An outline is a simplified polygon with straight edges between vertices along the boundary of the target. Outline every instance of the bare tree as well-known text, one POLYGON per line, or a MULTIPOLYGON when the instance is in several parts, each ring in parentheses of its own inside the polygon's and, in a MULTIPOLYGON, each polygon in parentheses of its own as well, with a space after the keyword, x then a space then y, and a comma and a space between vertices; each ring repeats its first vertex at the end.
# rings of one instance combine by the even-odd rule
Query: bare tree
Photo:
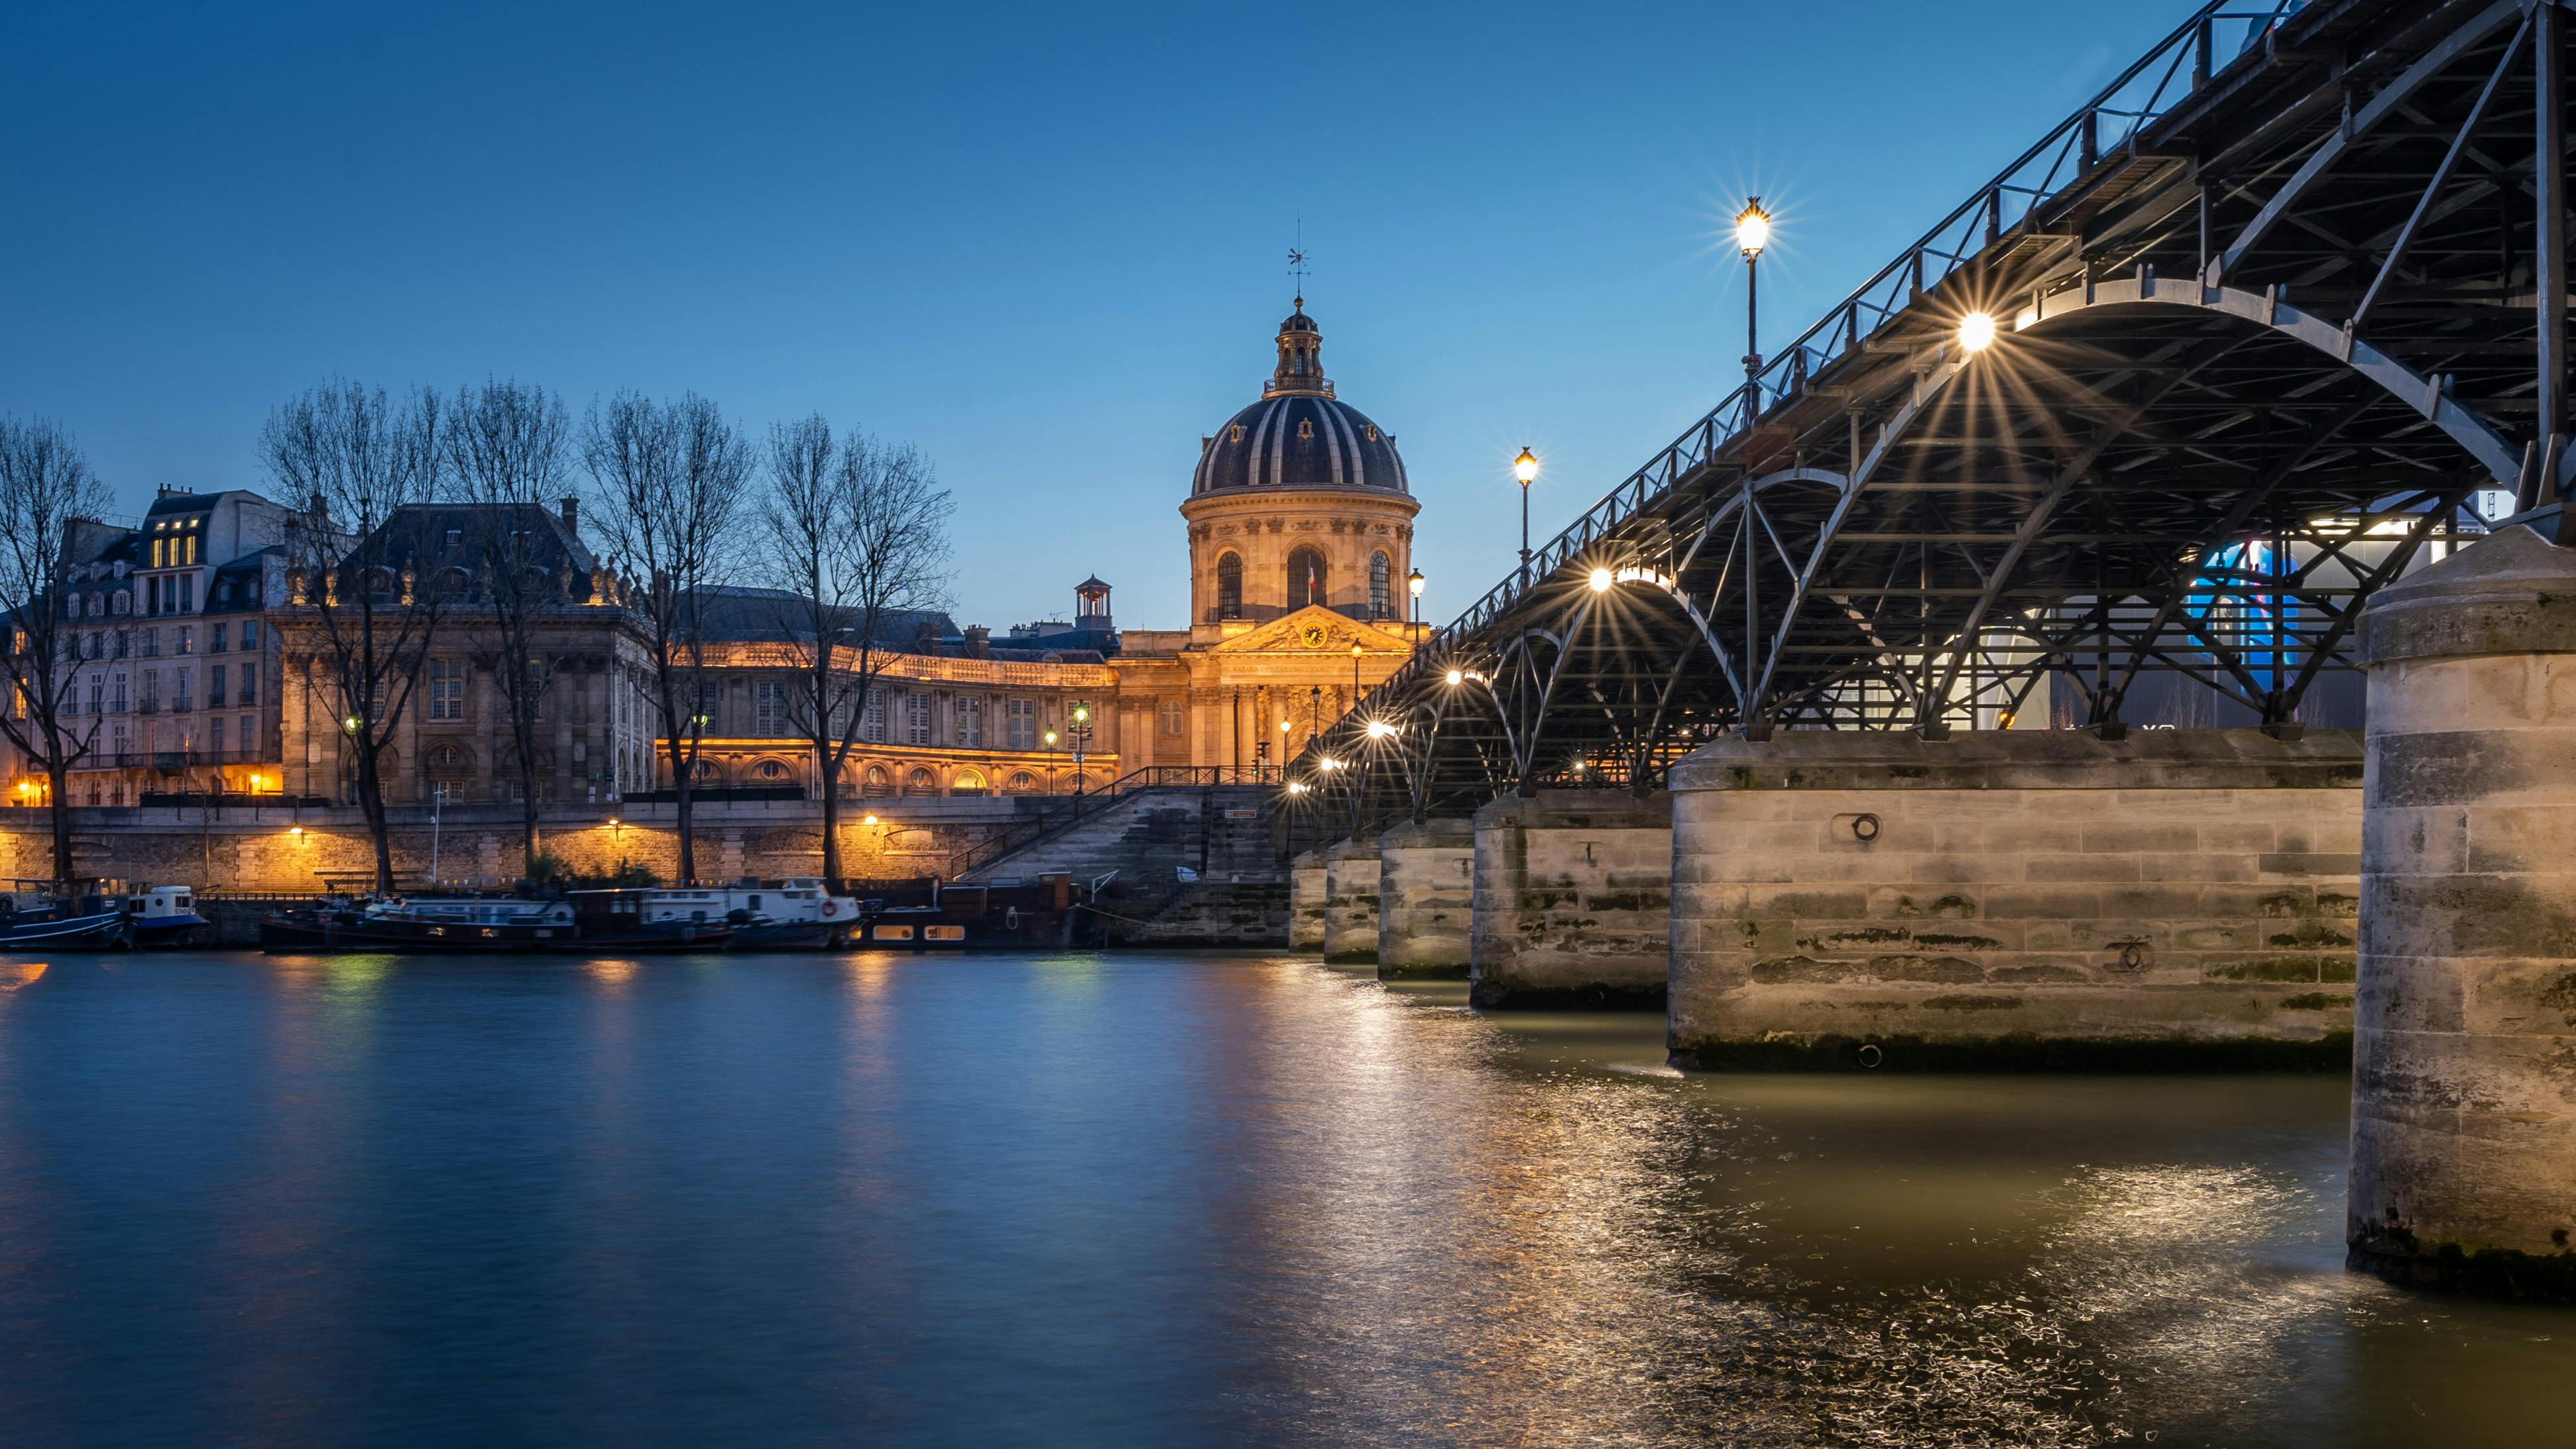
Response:
POLYGON ((651 652, 651 684, 663 752, 672 774, 681 879, 696 880, 693 834, 692 780, 711 713, 706 661, 708 610, 714 583, 731 564, 730 549, 742 489, 753 468, 750 449, 713 403, 691 394, 668 404, 623 391, 590 411, 583 444, 584 462, 593 480, 600 531, 613 564, 638 585, 627 601, 642 617, 651 652))
POLYGON ((533 874, 540 849, 540 768, 537 731, 556 662, 538 658, 538 627, 564 597, 552 553, 542 536, 550 530, 545 516, 561 499, 574 448, 568 416, 560 399, 540 386, 488 381, 480 388, 460 388, 447 421, 447 462, 464 500, 475 505, 472 538, 475 604, 470 624, 482 665, 494 681, 507 714, 521 803, 524 867, 533 874))
POLYGON ((418 566, 430 557, 426 515, 417 507, 432 500, 442 476, 441 407, 437 394, 425 389, 390 399, 385 391, 334 379, 273 410, 261 437, 261 454, 282 496, 294 504, 284 535, 290 572, 290 609, 308 635, 302 662, 309 690, 333 701, 343 743, 354 765, 353 788, 373 839, 378 892, 390 892, 395 884, 381 768, 410 703, 440 622, 450 580, 443 569, 421 578, 418 566))
POLYGON ((75 685, 81 661, 70 623, 78 608, 69 594, 69 545, 79 520, 102 512, 106 495, 71 435, 51 420, 0 417, 0 520, 0 602, 12 632, 0 660, 10 699, 0 703, 0 732, 48 779, 53 845, 53 871, 58 892, 69 895, 73 876, 67 773, 96 744, 97 720, 82 729, 75 721, 75 685))
POLYGON ((790 597, 779 605, 779 633, 798 671, 788 711, 810 747, 821 797, 823 875, 837 885, 841 878, 838 781, 864 727, 868 698, 894 653, 895 636, 921 612, 944 607, 950 554, 946 530, 953 504, 927 460, 910 446, 891 446, 860 432, 836 441, 827 422, 818 415, 772 428, 767 461, 771 487, 762 512, 764 560, 774 583, 790 597))

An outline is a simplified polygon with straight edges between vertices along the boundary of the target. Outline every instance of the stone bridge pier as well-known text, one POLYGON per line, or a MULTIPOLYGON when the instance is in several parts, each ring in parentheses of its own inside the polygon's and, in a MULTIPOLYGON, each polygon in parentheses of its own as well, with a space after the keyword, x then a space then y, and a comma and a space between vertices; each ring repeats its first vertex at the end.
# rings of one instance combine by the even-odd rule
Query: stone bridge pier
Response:
POLYGON ((1373 964, 1378 960, 1381 862, 1378 838, 1372 835, 1338 841, 1323 848, 1324 888, 1323 954, 1327 963, 1348 965, 1373 964))
POLYGON ((1659 790, 1641 798, 1621 790, 1575 790, 1500 797, 1479 810, 1474 821, 1473 1005, 1489 1008, 1601 1007, 1661 1010, 1666 998, 1673 861, 1672 798, 1659 790))
POLYGON ((1466 979, 1470 963, 1470 930, 1473 914, 1475 831, 1470 821, 1453 817, 1390 825, 1379 837, 1378 934, 1376 958, 1380 979, 1466 979))
POLYGON ((2361 626, 2369 695, 2368 763, 2348 1230, 2352 1263, 2399 1281, 2502 1297, 2576 1300, 2576 554, 2513 526, 2377 595, 2361 626))
POLYGON ((2140 730, 2115 741, 2063 730, 1966 733, 1931 742, 1909 733, 1782 731, 1769 741, 1719 740, 1675 766, 1669 1043, 1675 1064, 1708 1068, 2019 1069, 2341 1067, 2350 1059, 2361 821, 2361 744, 2351 731, 2320 731, 2289 741, 2250 730, 2140 730))

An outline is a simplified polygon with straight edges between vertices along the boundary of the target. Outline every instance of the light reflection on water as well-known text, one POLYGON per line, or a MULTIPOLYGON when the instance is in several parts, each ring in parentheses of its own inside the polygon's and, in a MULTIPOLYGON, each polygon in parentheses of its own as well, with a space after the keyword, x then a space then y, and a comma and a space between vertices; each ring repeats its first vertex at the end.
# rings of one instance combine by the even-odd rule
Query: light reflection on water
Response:
POLYGON ((202 955, 59 962, 0 995, 0 1420, 9 1443, 2070 1444, 2540 1444, 2560 1437, 2576 1315, 2408 1297, 2340 1270, 2343 1083, 2319 1078, 1683 1077, 1663 1072, 1653 1017, 1474 1016, 1453 987, 1388 987, 1300 962, 1236 956, 443 961, 202 955))

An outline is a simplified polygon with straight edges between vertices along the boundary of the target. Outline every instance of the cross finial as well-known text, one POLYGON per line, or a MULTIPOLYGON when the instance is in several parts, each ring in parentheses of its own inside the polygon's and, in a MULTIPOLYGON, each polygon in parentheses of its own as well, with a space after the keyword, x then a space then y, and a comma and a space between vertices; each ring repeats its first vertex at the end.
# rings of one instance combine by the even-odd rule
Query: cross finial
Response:
POLYGON ((1302 309, 1303 280, 1309 272, 1306 253, 1302 247, 1302 218, 1297 225, 1297 244, 1289 248, 1288 257, 1290 273, 1296 284, 1295 307, 1302 309))

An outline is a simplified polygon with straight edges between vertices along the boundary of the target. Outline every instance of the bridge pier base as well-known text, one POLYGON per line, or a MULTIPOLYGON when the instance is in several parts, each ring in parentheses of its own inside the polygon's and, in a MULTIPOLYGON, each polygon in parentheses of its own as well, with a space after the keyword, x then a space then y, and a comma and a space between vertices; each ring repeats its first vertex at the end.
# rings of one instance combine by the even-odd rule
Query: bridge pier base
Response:
POLYGON ((1436 819, 1392 825, 1381 834, 1377 959, 1380 979, 1466 979, 1469 969, 1473 893, 1474 827, 1468 819, 1436 819))
POLYGON ((1289 949, 1296 954, 1322 956, 1326 948, 1327 872, 1320 850, 1311 850, 1295 856, 1290 864, 1290 908, 1289 949))
POLYGON ((1323 951, 1328 964, 1373 965, 1377 959, 1379 930, 1378 918, 1381 865, 1378 840, 1374 835, 1339 841, 1324 847, 1325 893, 1323 951))
POLYGON ((1661 790, 1641 798, 1620 790, 1581 790, 1497 798, 1475 816, 1475 895, 1471 1003, 1486 1009, 1592 1007, 1663 1009, 1668 975, 1673 855, 1672 797, 1661 790))
POLYGON ((1675 767, 1670 1043, 1675 1064, 1708 1068, 2076 1069, 2342 1067, 2349 1059, 2361 819, 2361 743, 2350 731, 2317 731, 2291 742, 2250 730, 2149 731, 2111 742, 2078 732, 1988 731, 1929 742, 1911 734, 1781 730, 1770 742, 1717 741, 1675 767))
POLYGON ((2369 693, 2369 749, 2348 1223, 2351 1262, 2397 1281, 2498 1297, 2576 1300, 2576 979, 2576 554, 2514 526, 2378 595, 2362 624, 2369 693))

